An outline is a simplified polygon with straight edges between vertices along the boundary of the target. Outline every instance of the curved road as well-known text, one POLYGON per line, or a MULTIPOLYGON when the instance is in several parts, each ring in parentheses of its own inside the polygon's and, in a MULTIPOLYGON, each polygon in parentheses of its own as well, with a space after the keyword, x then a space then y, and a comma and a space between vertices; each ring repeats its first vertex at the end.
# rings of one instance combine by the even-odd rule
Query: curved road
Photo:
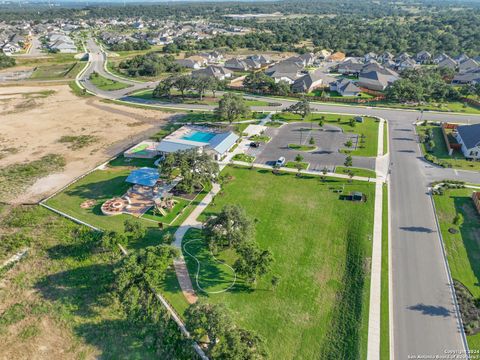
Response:
MULTIPOLYGON (((460 171, 435 167, 423 161, 413 123, 421 117, 426 120, 473 123, 480 123, 480 116, 472 115, 426 112, 422 114, 418 111, 333 105, 311 103, 312 109, 317 112, 327 112, 376 116, 386 119, 389 126, 390 182, 391 282, 393 319, 391 318, 393 349, 392 358, 400 360, 406 359, 410 356, 427 356, 444 355, 447 350, 465 350, 463 330, 459 326, 456 309, 441 242, 437 229, 434 211, 427 188, 430 181, 448 178, 480 183, 480 174, 476 172, 460 171)), ((87 43, 91 58, 89 67, 80 80, 87 89, 103 97, 133 102, 138 101, 128 97, 128 93, 145 88, 152 88, 157 83, 139 83, 115 77, 104 71, 105 56, 97 44, 91 40, 87 43), (88 76, 93 70, 105 77, 133 85, 126 89, 115 91, 102 91, 94 87, 88 80, 88 76)), ((290 105, 296 101, 258 97, 254 98, 279 103, 279 106, 251 107, 254 111, 275 111, 290 105)), ((188 110, 212 110, 213 106, 199 105, 165 104, 167 106, 188 110)))

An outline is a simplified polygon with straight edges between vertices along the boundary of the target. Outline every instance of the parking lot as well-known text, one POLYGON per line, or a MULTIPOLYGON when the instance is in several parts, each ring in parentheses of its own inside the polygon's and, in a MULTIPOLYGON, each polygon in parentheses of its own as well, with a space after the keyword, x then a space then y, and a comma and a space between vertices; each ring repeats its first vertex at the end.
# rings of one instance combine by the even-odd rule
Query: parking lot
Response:
MULTIPOLYGON (((331 170, 336 166, 343 166, 347 155, 339 151, 346 148, 345 143, 351 139, 354 149, 357 144, 359 135, 351 133, 344 133, 341 128, 327 124, 320 128, 316 123, 293 123, 286 124, 278 128, 270 127, 266 130, 265 134, 272 138, 268 144, 262 144, 258 149, 250 148, 248 154, 256 156, 255 163, 273 165, 278 158, 282 156, 286 158, 286 161, 294 161, 297 154, 301 154, 306 162, 310 163, 309 170, 316 171, 320 171, 325 168, 331 170), (287 146, 290 144, 309 145, 310 138, 314 138, 316 149, 312 151, 300 151, 291 149, 287 146)), ((353 166, 369 169, 375 169, 375 158, 353 157, 353 166)))

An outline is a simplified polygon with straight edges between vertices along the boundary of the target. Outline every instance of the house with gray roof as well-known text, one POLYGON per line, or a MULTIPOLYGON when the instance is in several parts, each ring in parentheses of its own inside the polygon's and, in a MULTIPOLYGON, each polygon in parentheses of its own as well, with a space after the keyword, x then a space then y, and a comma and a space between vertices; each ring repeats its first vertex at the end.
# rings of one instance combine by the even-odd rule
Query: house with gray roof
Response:
POLYGON ((344 78, 330 83, 330 90, 338 92, 340 95, 345 96, 359 96, 361 92, 361 90, 355 83, 350 80, 344 78))
POLYGON ((391 84, 399 79, 399 75, 395 71, 379 66, 375 64, 372 64, 365 67, 359 75, 358 86, 366 88, 371 90, 382 91, 386 89, 391 84))
POLYGON ((415 55, 415 61, 418 63, 422 64, 426 64, 430 62, 432 58, 432 56, 429 52, 424 50, 419 52, 415 55))
POLYGON ((193 78, 199 78, 203 77, 205 78, 209 77, 213 77, 219 80, 223 80, 232 77, 233 72, 223 67, 214 65, 211 65, 203 69, 195 70, 191 72, 191 74, 193 78))
POLYGON ((456 85, 471 85, 480 84, 480 68, 478 68, 471 71, 456 74, 452 80, 451 84, 456 85))
POLYGON ((478 160, 480 157, 480 124, 475 124, 471 125, 462 125, 457 127, 455 131, 455 135, 456 139, 461 146, 461 149, 464 155, 467 159, 471 159, 478 160))
POLYGON ((458 71, 462 73, 463 72, 468 72, 479 68, 479 63, 473 59, 471 58, 468 59, 462 62, 458 65, 458 71))
POLYGON ((289 84, 293 84, 294 81, 302 76, 301 72, 304 68, 302 64, 296 62, 290 61, 285 61, 278 63, 264 71, 266 74, 274 79, 276 83, 283 80, 289 83, 289 84))
POLYGON ((445 57, 445 58, 438 63, 438 67, 441 68, 448 68, 454 70, 457 68, 457 62, 448 56, 445 57))
POLYGON ((298 93, 308 93, 320 87, 324 86, 328 86, 329 82, 330 83, 336 79, 324 73, 320 70, 316 70, 308 73, 305 75, 295 80, 291 87, 292 91, 298 93))
POLYGON ((357 75, 360 73, 364 66, 364 64, 354 58, 350 58, 346 60, 339 64, 337 69, 338 73, 345 75, 357 75))

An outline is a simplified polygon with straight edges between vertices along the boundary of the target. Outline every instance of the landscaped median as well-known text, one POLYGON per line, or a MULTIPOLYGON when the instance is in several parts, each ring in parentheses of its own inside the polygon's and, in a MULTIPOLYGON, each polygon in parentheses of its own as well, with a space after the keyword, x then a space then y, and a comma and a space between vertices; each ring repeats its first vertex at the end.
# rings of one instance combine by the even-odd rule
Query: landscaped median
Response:
POLYGON ((480 281, 480 242, 480 218, 479 213, 472 198, 472 193, 480 189, 464 188, 457 184, 448 185, 442 188, 433 197, 450 270, 455 286, 457 298, 462 316, 463 325, 466 331, 468 344, 470 349, 480 349, 480 308, 477 303, 480 296, 480 289, 478 285, 480 281))
MULTIPOLYGON (((272 270, 253 285, 246 283, 242 277, 238 277, 234 285, 228 291, 207 295, 195 285, 198 263, 193 257, 184 252, 189 272, 198 295, 202 298, 208 298, 208 303, 223 303, 232 313, 237 325, 256 332, 265 340, 271 359, 282 358, 286 354, 302 354, 302 358, 366 358, 367 343, 370 277, 371 237, 373 230, 373 221, 375 184, 336 178, 324 178, 308 175, 300 177, 282 172, 274 175, 270 170, 229 166, 223 170, 225 181, 219 194, 200 217, 203 222, 210 216, 216 214, 227 204, 239 204, 254 221, 257 234, 255 240, 261 248, 270 250, 274 258, 272 270), (342 200, 352 192, 360 192, 366 196, 367 202, 342 200), (278 286, 271 285, 274 275, 280 279, 278 286)), ((202 261, 198 280, 203 290, 217 292, 230 287, 233 280, 232 273, 209 255, 201 231, 191 229, 183 240, 186 250, 202 261)), ((187 307, 186 301, 174 278, 167 277, 162 292, 181 315, 187 307)), ((220 260, 232 266, 236 259, 236 254, 227 248, 214 255, 220 260)))

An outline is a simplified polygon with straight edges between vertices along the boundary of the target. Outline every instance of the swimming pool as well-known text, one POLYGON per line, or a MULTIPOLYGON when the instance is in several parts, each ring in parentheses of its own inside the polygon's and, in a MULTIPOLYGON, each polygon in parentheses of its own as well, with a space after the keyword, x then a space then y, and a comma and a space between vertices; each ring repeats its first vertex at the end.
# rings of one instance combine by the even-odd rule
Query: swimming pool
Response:
POLYGON ((182 139, 191 141, 207 143, 213 138, 216 134, 208 132, 197 131, 193 131, 187 135, 183 136, 182 139))

